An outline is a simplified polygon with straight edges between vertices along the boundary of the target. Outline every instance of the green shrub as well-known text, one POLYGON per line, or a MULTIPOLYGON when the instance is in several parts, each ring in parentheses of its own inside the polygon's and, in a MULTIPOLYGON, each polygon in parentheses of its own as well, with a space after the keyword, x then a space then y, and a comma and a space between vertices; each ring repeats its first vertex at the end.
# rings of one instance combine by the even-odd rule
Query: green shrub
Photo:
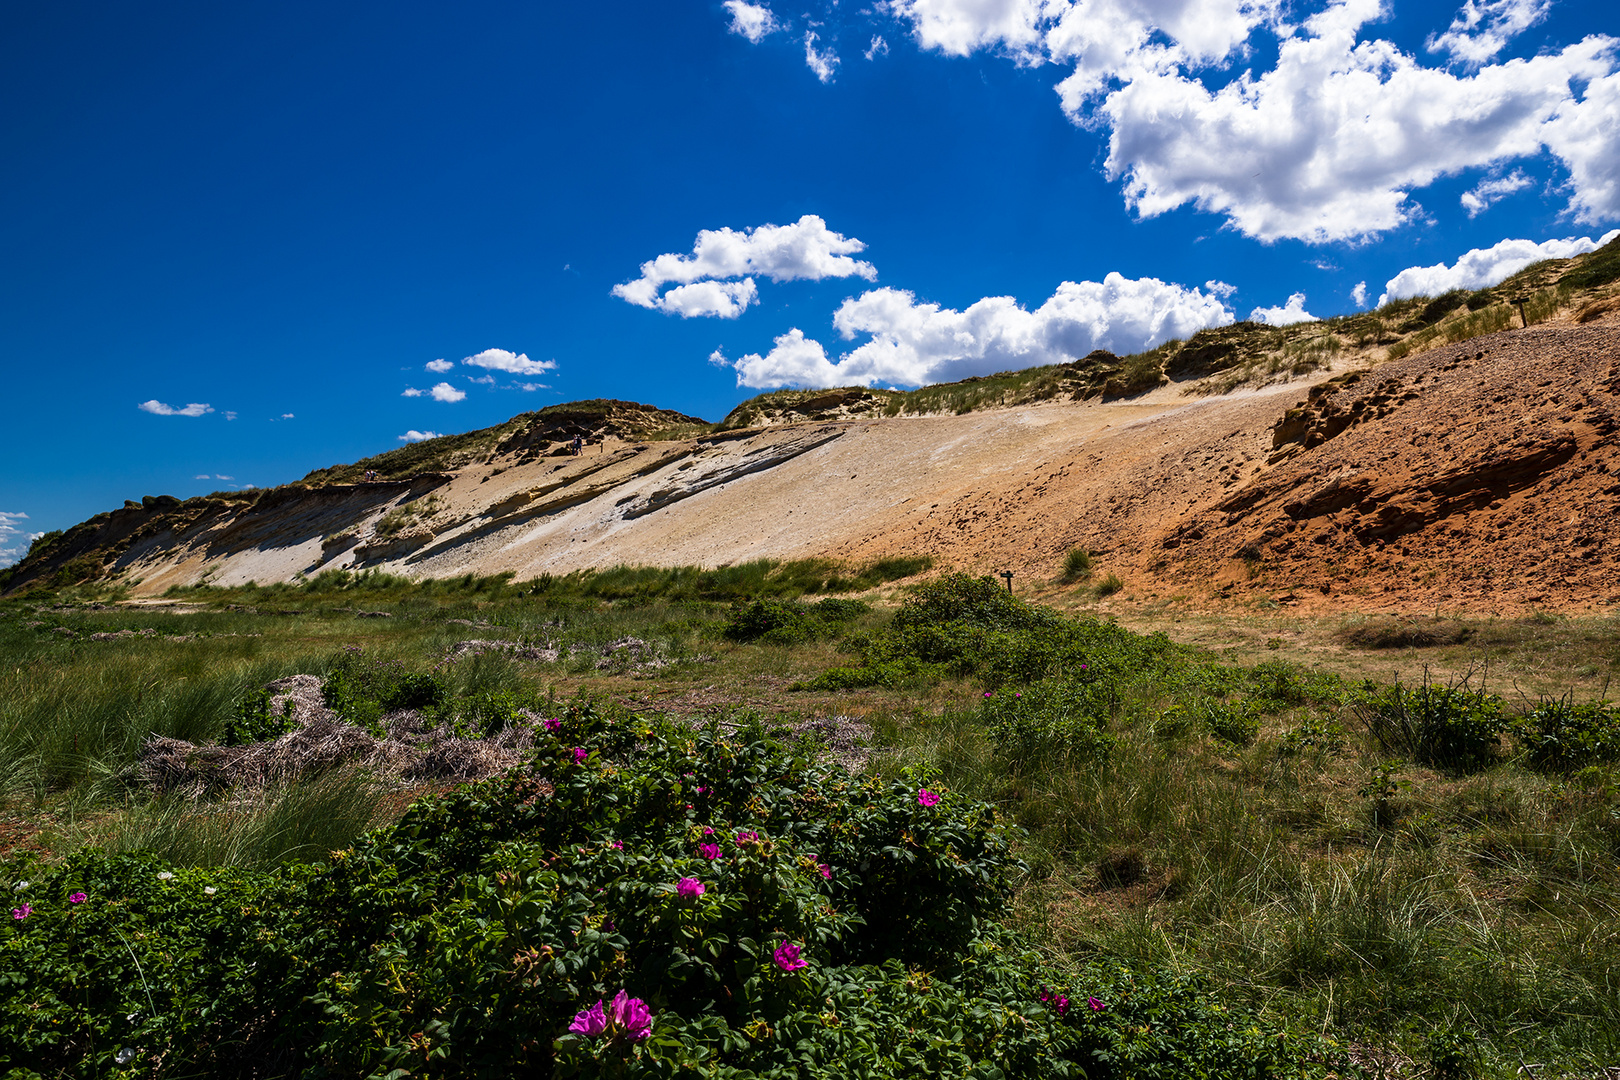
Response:
POLYGON ((51 867, 25 861, 0 866, 0 878, 29 910, 0 928, 0 1069, 12 1075, 495 1077, 556 1075, 785 1080, 797 1076, 1021 1078, 1322 1075, 1320 1044, 1261 1027, 1253 1015, 1217 999, 1201 980, 1116 965, 1083 967, 1061 979, 1000 925, 1019 868, 991 808, 907 773, 885 783, 791 757, 766 739, 654 723, 587 701, 572 703, 522 770, 415 803, 397 823, 320 862, 273 872, 169 869, 155 855, 109 856, 87 850, 51 867), (623 990, 651 1011, 645 1039, 570 1032, 573 1017, 623 990))
POLYGON ((1096 681, 1047 681, 1016 691, 1006 690, 987 692, 979 706, 979 717, 1000 754, 1016 763, 1020 772, 1035 771, 1056 764, 1104 759, 1112 748, 1115 739, 1105 731, 1113 703, 1096 681))
POLYGON ((270 708, 271 692, 262 689, 247 693, 238 703, 231 719, 226 722, 221 741, 223 745, 237 746, 275 739, 293 729, 297 725, 291 708, 286 708, 281 716, 273 715, 270 708))
POLYGON ((1513 724, 1514 734, 1528 761, 1535 768, 1557 772, 1570 772, 1589 765, 1620 760, 1620 709, 1606 701, 1574 702, 1570 695, 1560 698, 1544 698, 1513 724))
POLYGON ((1215 737, 1230 744, 1241 747, 1251 745, 1258 734, 1260 710, 1253 701, 1223 701, 1216 699, 1206 698, 1194 704, 1192 712, 1198 723, 1215 737))
POLYGON ((436 672, 409 672, 397 661, 368 661, 358 647, 349 647, 327 675, 323 687, 324 703, 346 721, 366 728, 379 735, 383 734, 380 724, 382 715, 398 710, 413 709, 435 717, 448 707, 454 692, 445 676, 436 672))
POLYGON ((1065 559, 1062 580, 1067 583, 1071 583, 1089 576, 1092 569, 1092 557, 1084 548, 1072 548, 1067 553, 1065 559))
POLYGON ((1411 689, 1398 683, 1386 688, 1369 690, 1358 704, 1358 710, 1371 735, 1383 749, 1434 767, 1456 771, 1469 771, 1488 765, 1497 755, 1500 739, 1507 729, 1500 700, 1493 695, 1456 686, 1441 686, 1428 683, 1411 689))
POLYGON ((1098 598, 1104 598, 1115 594, 1123 589, 1125 583, 1115 574, 1110 572, 1092 588, 1094 593, 1098 598))

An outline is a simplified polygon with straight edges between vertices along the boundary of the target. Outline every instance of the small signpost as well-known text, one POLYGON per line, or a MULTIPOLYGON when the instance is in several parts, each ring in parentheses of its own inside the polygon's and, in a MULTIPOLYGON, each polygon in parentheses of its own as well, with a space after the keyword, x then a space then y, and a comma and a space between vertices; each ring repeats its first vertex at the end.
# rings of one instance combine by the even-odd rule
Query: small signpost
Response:
POLYGON ((1516 307, 1521 318, 1521 328, 1527 328, 1528 324, 1524 306, 1528 298, 1524 297, 1517 297, 1509 301, 1512 305, 1516 307))
POLYGON ((1007 589, 1009 593, 1013 592, 1012 580, 1014 575, 1012 571, 1000 571, 998 575, 1002 577, 1006 580, 1007 589))

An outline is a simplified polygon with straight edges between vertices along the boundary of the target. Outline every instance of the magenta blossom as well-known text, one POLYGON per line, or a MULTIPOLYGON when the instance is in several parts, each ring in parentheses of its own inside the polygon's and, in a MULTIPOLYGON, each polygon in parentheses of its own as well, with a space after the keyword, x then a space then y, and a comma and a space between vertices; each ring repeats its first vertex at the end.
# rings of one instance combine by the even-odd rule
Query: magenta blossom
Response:
POLYGON ((87 900, 87 895, 81 891, 76 891, 68 897, 69 904, 78 904, 87 900))
POLYGON ((918 790, 917 800, 918 804, 924 807, 931 807, 937 804, 940 800, 940 795, 925 788, 918 790))
POLYGON ((698 851, 705 859, 714 860, 719 858, 721 854, 721 850, 718 844, 711 843, 704 843, 699 845, 698 851))
POLYGON ((21 907, 12 909, 12 915, 15 920, 23 920, 29 917, 33 911, 31 905, 25 902, 21 907))
POLYGON ((607 1026, 607 1019, 604 1010, 603 1002, 600 998, 597 1003, 586 1010, 578 1012, 569 1027, 569 1031, 591 1037, 595 1037, 603 1033, 607 1026))
POLYGON ((650 1033, 652 1016, 649 1008, 643 1000, 629 997, 625 991, 621 989, 609 1006, 609 1018, 619 1033, 633 1040, 645 1039, 650 1033))
POLYGON ((706 889, 702 882, 695 878, 683 877, 677 882, 676 892, 683 899, 695 899, 704 895, 706 889))
POLYGON ((618 840, 611 841, 610 847, 615 850, 622 850, 623 846, 622 842, 618 840))
POLYGON ((984 698, 989 698, 993 696, 993 692, 987 690, 984 694, 984 698))
POLYGON ((758 842, 759 837, 756 831, 737 831, 735 838, 735 842, 739 845, 758 842))
POLYGON ((706 836, 710 836, 714 835, 714 828, 706 826, 702 830, 702 834, 706 836))
POLYGON ((551 718, 544 721, 543 725, 548 732, 554 733, 558 731, 562 728, 563 724, 562 720, 557 718, 551 718))
POLYGON ((1092 1011, 1097 1012, 1103 1011, 1105 1007, 1104 1003, 1094 996, 1090 996, 1087 1000, 1088 1005, 1092 1011))
POLYGON ((784 940, 774 952, 773 957, 776 964, 784 972, 790 972, 807 967, 807 961, 801 959, 801 947, 784 940))
POLYGON ((822 864, 818 863, 817 868, 823 878, 829 880, 832 876, 830 868, 827 864, 822 864))
POLYGON ((583 747, 575 747, 573 753, 576 762, 583 763, 588 758, 588 753, 583 747))

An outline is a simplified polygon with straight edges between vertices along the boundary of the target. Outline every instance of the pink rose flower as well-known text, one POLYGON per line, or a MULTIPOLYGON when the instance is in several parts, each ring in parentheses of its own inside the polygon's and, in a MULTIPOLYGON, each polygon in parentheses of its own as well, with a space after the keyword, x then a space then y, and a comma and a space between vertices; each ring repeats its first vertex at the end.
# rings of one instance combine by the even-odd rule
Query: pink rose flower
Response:
POLYGON ((718 844, 711 843, 704 843, 699 845, 698 851, 705 859, 714 860, 719 858, 721 854, 721 850, 718 844))
POLYGON ((807 962, 801 958, 801 947, 784 940, 774 952, 773 957, 776 964, 784 972, 789 972, 807 967, 807 962))
POLYGON ((683 899, 695 899, 704 895, 706 888, 699 879, 683 877, 677 882, 676 893, 683 899))
POLYGON ((562 729, 563 723, 561 719, 553 718, 544 720, 543 725, 548 732, 554 733, 562 729))
POLYGON ((629 997, 622 988, 615 997, 609 1007, 609 1017, 618 1032, 633 1040, 639 1040, 645 1038, 650 1034, 652 1017, 649 1008, 643 1000, 629 997))
POLYGON ((81 891, 76 891, 68 897, 69 904, 78 904, 87 900, 87 895, 81 891))
POLYGON ((603 1033, 607 1026, 607 1019, 604 1010, 603 1002, 600 998, 597 1003, 588 1009, 577 1013, 569 1028, 571 1032, 585 1035, 589 1037, 595 1037, 603 1033))
POLYGON ((1094 996, 1090 996, 1087 1000, 1088 1005, 1092 1011, 1097 1012, 1103 1011, 1105 1007, 1104 1003, 1094 996))
POLYGON ((576 762, 583 763, 588 757, 588 753, 583 747, 576 747, 573 752, 576 762))
POLYGON ((940 795, 925 788, 919 789, 917 799, 918 804, 924 807, 931 807, 937 804, 940 800, 940 795))
POLYGON ((23 920, 29 917, 33 911, 31 905, 25 902, 21 907, 12 909, 12 915, 15 920, 23 920))

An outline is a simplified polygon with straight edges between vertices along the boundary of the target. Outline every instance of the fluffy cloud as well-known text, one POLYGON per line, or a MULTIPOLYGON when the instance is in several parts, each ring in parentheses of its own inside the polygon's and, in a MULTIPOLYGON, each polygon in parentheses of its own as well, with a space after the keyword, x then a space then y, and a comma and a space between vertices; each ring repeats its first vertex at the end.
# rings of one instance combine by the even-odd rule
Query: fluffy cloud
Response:
POLYGON ((1101 282, 1064 282, 1038 310, 1025 310, 1011 297, 986 297, 961 312, 918 301, 912 293, 887 287, 845 301, 834 315, 834 326, 846 341, 863 334, 869 339, 832 363, 821 345, 795 329, 777 339, 770 354, 749 354, 734 362, 739 385, 761 388, 792 385, 811 387, 882 383, 914 386, 1076 359, 1099 347, 1127 354, 1233 320, 1233 313, 1222 301, 1231 287, 1212 281, 1201 291, 1149 278, 1131 280, 1113 272, 1101 282))
MULTIPOLYGON (((1251 311, 1248 320, 1278 327, 1320 320, 1303 309, 1307 297, 1302 293, 1292 293, 1283 306, 1265 308, 1257 307, 1251 311)), ((1360 288, 1364 294, 1364 284, 1360 288)))
POLYGON ((397 437, 401 441, 413 443, 441 437, 439 433, 428 431, 424 432, 411 429, 405 433, 397 437))
MULTIPOLYGON (((1420 66, 1386 41, 1356 42, 1360 23, 1378 13, 1378 0, 1349 0, 1306 21, 1309 34, 1283 40, 1277 67, 1254 80, 1247 74, 1215 91, 1178 72, 1145 74, 1110 95, 1098 109, 1113 128, 1106 168, 1111 177, 1124 177, 1127 203, 1147 218, 1191 202, 1201 210, 1224 214, 1238 231, 1266 241, 1290 237, 1319 242, 1364 238, 1409 220, 1408 192, 1441 176, 1541 151, 1549 123, 1571 102, 1571 80, 1600 78, 1609 71, 1615 41, 1595 36, 1556 53, 1490 66, 1467 78, 1420 66)), ((1602 154, 1589 138, 1572 128, 1567 139, 1571 156, 1602 154)))
POLYGON ((1594 250, 1620 236, 1620 229, 1616 229, 1595 240, 1589 237, 1548 240, 1538 244, 1524 239, 1506 239, 1487 249, 1472 249, 1450 266, 1443 263, 1425 267, 1408 267, 1389 280, 1379 301, 1380 306, 1390 300, 1416 296, 1436 296, 1455 288, 1480 289, 1492 286, 1533 263, 1549 258, 1568 258, 1594 250))
POLYGON ((436 401, 447 403, 454 403, 464 400, 467 396, 465 392, 455 388, 445 382, 439 382, 429 391, 429 395, 436 401))
POLYGON ((736 282, 707 280, 676 286, 647 306, 686 318, 701 316, 713 316, 723 318, 737 318, 748 306, 757 301, 757 288, 752 277, 736 282))
POLYGON ((1365 307, 1367 302, 1367 293, 1366 282, 1362 281, 1357 284, 1351 292, 1351 299, 1358 308, 1365 307))
POLYGON ((11 566, 23 558, 32 542, 44 533, 26 532, 18 527, 18 522, 28 520, 28 514, 20 512, 0 512, 0 568, 11 566))
POLYGON ((1449 54, 1453 60, 1476 66, 1486 62, 1498 54, 1512 38, 1545 18, 1551 5, 1549 0, 1486 0, 1482 3, 1471 0, 1465 0, 1464 6, 1444 34, 1431 36, 1427 43, 1429 50, 1449 54))
POLYGON ((155 415, 164 416, 174 416, 197 417, 214 411, 211 405, 200 403, 191 403, 179 409, 156 400, 152 399, 138 405, 139 409, 155 415))
POLYGON ((738 373, 737 381, 739 386, 766 388, 789 386, 818 387, 838 385, 843 379, 839 368, 830 362, 823 347, 819 342, 806 338, 797 327, 776 338, 772 350, 766 355, 746 354, 733 364, 738 373))
POLYGON ((750 3, 745 0, 725 0, 723 7, 730 13, 732 20, 729 30, 746 38, 751 42, 757 44, 770 34, 782 28, 781 24, 767 6, 750 3))
POLYGON ((853 276, 875 281, 878 272, 872 264, 851 257, 867 248, 863 242, 829 230, 821 216, 807 214, 791 225, 768 224, 740 231, 729 228, 699 231, 691 256, 668 253, 640 265, 641 278, 613 287, 612 294, 636 305, 690 317, 698 314, 734 317, 758 298, 752 278, 764 277, 776 282, 853 276), (724 288, 684 291, 681 286, 703 283, 716 286, 727 279, 744 279, 724 288), (681 284, 660 296, 661 289, 672 282, 681 284))
POLYGON ((1471 218, 1475 217, 1494 203, 1511 194, 1531 185, 1531 180, 1520 171, 1515 170, 1510 176, 1484 181, 1460 197, 1460 202, 1471 218))
POLYGON ((432 373, 442 374, 453 369, 454 364, 446 359, 441 358, 428 362, 424 366, 426 370, 432 373))
POLYGON ((823 84, 830 83, 834 78, 840 59, 831 48, 818 50, 815 46, 819 36, 813 31, 806 33, 804 40, 806 64, 823 84))
POLYGON ((418 388, 412 387, 407 387, 403 392, 401 396, 412 397, 418 397, 423 396, 426 392, 418 388))
POLYGON ((558 364, 554 360, 532 361, 524 354, 517 354, 501 349, 487 349, 477 354, 464 358, 462 364, 524 377, 533 377, 556 368, 558 364))
POLYGON ((1464 65, 1464 75, 1424 65, 1385 40, 1360 40, 1363 25, 1385 14, 1380 0, 1338 0, 1297 27, 1284 24, 1280 0, 890 0, 879 9, 907 23, 917 44, 952 56, 994 50, 1025 64, 1053 62, 1072 69, 1056 86, 1061 105, 1075 123, 1109 130, 1108 177, 1122 181, 1126 204, 1146 218, 1189 204, 1264 242, 1290 237, 1317 243, 1361 239, 1398 227, 1417 213, 1409 194, 1439 178, 1551 151, 1570 171, 1570 208, 1579 222, 1592 223, 1620 218, 1620 91, 1615 38, 1599 34, 1532 58, 1491 62, 1514 36, 1543 19, 1550 0, 1468 0, 1448 30, 1429 39, 1429 47, 1464 65), (1253 34, 1263 28, 1279 35, 1276 66, 1227 78, 1209 70, 1249 54, 1253 34))
POLYGON ((280 420, 289 420, 295 418, 295 414, 291 413, 285 413, 280 416, 280 420))
POLYGON ((1620 71, 1589 82, 1581 101, 1567 103, 1545 129, 1547 146, 1569 167, 1572 191, 1569 204, 1578 223, 1593 225, 1620 218, 1620 71))

